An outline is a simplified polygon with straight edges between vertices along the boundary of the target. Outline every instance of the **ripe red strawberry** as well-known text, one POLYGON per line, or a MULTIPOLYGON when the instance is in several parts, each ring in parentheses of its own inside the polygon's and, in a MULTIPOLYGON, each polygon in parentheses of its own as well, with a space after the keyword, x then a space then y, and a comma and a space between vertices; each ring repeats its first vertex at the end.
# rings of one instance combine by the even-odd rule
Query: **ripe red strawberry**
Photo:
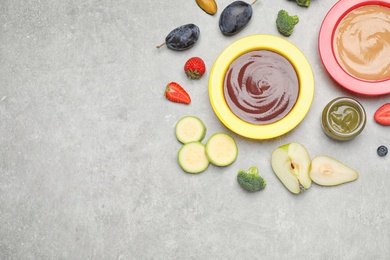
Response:
POLYGON ((383 125, 390 125, 390 103, 387 103, 383 105, 375 112, 374 117, 375 121, 380 124, 383 125))
POLYGON ((187 61, 184 66, 184 70, 187 75, 190 79, 199 79, 205 73, 206 69, 204 61, 201 58, 197 57, 193 57, 188 60, 187 61))
POLYGON ((173 102, 180 103, 189 104, 191 101, 189 94, 177 83, 175 82, 170 82, 166 87, 165 94, 166 98, 171 101, 173 102))

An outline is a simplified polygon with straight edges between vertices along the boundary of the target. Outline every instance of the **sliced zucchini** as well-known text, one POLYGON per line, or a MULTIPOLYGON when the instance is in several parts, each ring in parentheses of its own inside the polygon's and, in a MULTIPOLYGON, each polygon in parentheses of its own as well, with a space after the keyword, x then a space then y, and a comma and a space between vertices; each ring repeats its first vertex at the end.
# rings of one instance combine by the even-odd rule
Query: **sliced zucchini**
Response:
POLYGON ((206 132, 206 128, 203 122, 198 118, 194 116, 187 116, 182 118, 176 123, 176 125, 175 130, 177 139, 182 143, 184 144, 195 141, 201 141, 204 139, 206 132))
POLYGON ((235 141, 233 137, 225 133, 216 133, 210 137, 206 144, 206 156, 211 163, 217 166, 228 166, 236 160, 238 152, 238 148, 235 141))
POLYGON ((191 142, 184 144, 178 153, 178 161, 183 170, 189 173, 193 173, 193 174, 202 172, 207 169, 208 165, 209 167, 209 162, 205 154, 205 145, 197 141, 193 141, 195 142, 191 142))

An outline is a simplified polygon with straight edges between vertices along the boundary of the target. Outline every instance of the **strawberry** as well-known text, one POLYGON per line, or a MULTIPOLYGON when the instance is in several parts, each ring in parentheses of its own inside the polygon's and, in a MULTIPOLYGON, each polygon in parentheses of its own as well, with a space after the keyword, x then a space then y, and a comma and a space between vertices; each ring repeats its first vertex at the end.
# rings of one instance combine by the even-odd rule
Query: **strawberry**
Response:
POLYGON ((191 101, 189 94, 177 83, 175 82, 170 82, 166 87, 165 94, 166 98, 171 101, 173 102, 180 103, 189 104, 191 101))
POLYGON ((374 117, 375 121, 380 124, 383 125, 390 125, 390 103, 387 103, 383 105, 375 112, 374 117))
POLYGON ((206 69, 204 61, 201 58, 197 57, 193 57, 188 60, 187 61, 184 66, 184 70, 187 75, 190 79, 199 79, 205 73, 206 69))

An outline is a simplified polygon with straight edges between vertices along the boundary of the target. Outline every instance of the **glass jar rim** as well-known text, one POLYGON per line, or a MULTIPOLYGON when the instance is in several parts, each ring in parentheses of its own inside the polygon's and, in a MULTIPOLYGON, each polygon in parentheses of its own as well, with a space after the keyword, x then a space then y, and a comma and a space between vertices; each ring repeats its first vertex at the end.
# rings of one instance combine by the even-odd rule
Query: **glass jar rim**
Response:
POLYGON ((326 129, 328 131, 333 135, 339 137, 339 139, 349 140, 361 133, 365 126, 366 122, 366 114, 363 106, 355 99, 348 97, 339 97, 330 101, 325 108, 323 112, 323 118, 325 117, 325 120, 323 119, 323 125, 325 122, 327 126, 326 129), (346 103, 354 107, 358 111, 359 115, 359 120, 358 124, 354 130, 348 133, 342 133, 336 130, 332 127, 328 116, 332 108, 341 103, 346 103))

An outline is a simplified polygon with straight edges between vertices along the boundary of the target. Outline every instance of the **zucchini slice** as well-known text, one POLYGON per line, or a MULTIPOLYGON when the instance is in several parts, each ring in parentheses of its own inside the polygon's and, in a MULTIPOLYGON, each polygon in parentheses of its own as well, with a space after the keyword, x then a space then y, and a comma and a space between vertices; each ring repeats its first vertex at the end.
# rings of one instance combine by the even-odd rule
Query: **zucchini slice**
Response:
POLYGON ((238 153, 238 148, 236 143, 233 137, 225 133, 216 133, 210 137, 206 144, 206 156, 209 161, 213 164, 217 166, 228 166, 236 160, 238 153))
POLYGON ((203 122, 198 118, 194 116, 186 116, 182 118, 176 123, 175 131, 176 135, 176 136, 179 141, 184 144, 195 141, 201 141, 204 139, 206 132, 206 128, 203 122))
POLYGON ((205 145, 197 141, 193 141, 195 142, 190 142, 186 144, 184 144, 178 153, 178 160, 179 164, 183 170, 189 173, 193 173, 194 174, 202 172, 207 169, 208 165, 209 167, 209 162, 205 154, 205 145))

